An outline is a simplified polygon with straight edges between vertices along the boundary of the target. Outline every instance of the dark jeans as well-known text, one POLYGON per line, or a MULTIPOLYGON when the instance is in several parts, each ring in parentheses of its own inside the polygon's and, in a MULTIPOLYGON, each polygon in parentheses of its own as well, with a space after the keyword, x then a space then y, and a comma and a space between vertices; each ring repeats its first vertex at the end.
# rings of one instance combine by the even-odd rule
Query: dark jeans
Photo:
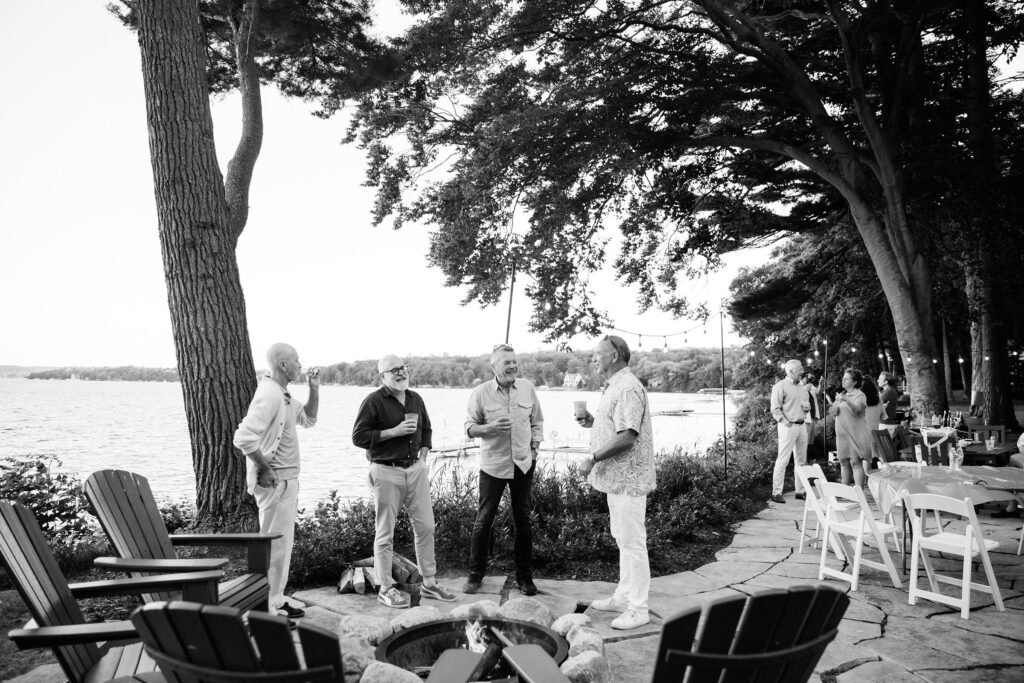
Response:
POLYGON ((532 579, 532 541, 531 488, 535 464, 525 474, 516 466, 513 480, 497 478, 480 471, 479 476, 480 495, 479 504, 472 534, 469 577, 481 581, 485 574, 492 537, 492 525, 506 485, 509 487, 514 528, 514 561, 517 580, 532 579))

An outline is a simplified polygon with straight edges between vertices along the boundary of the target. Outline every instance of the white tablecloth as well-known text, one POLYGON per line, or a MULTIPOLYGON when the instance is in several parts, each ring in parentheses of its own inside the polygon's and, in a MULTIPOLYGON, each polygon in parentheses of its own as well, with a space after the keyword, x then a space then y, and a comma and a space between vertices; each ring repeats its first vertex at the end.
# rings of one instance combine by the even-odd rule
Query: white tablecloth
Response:
POLYGON ((882 513, 887 513, 893 508, 901 504, 901 492, 905 490, 911 493, 932 493, 960 499, 970 498, 973 504, 1012 500, 1017 492, 1024 491, 1024 470, 1018 468, 983 466, 966 466, 952 472, 945 466, 923 466, 921 479, 914 477, 915 466, 911 463, 898 463, 895 468, 890 464, 887 475, 878 470, 868 473, 868 486, 882 513))

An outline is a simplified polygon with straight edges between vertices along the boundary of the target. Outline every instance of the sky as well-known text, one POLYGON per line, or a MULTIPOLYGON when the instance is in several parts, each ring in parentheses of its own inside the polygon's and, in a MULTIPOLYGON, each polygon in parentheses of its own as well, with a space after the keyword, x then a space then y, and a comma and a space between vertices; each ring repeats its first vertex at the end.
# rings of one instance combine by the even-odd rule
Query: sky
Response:
MULTIPOLYGON (((106 0, 34 0, 0 7, 0 72, 4 93, 0 120, 0 364, 21 365, 174 367, 175 358, 157 228, 137 38, 105 11, 106 0)), ((342 145, 347 113, 325 121, 309 115, 310 106, 263 87, 265 133, 251 188, 249 220, 237 248, 251 341, 258 367, 268 345, 282 340, 295 345, 305 366, 379 357, 390 352, 403 355, 482 354, 505 338, 508 298, 496 307, 462 306, 463 289, 444 287, 442 273, 426 264, 430 226, 410 226, 398 231, 371 223, 372 188, 363 187, 366 157, 355 145, 342 145)), ((718 319, 706 327, 656 311, 639 313, 634 291, 617 282, 609 269, 592 279, 596 298, 634 349, 641 333, 643 349, 664 345, 663 336, 693 329, 686 337, 689 346, 718 346, 718 319)), ((716 312, 738 267, 764 262, 763 250, 732 255, 721 272, 683 285, 681 289, 716 312)), ((241 125, 237 98, 230 96, 212 102, 216 145, 222 170, 233 152, 241 125)), ((528 332, 529 304, 518 283, 513 296, 510 342, 521 352, 553 348, 540 334, 528 332)), ((402 21, 394 7, 380 2, 381 26, 395 27, 402 21)), ((568 340, 573 349, 593 348, 594 340, 582 336, 568 340)), ((743 344, 726 321, 726 345, 743 344)), ((685 345, 679 336, 666 340, 671 348, 685 345)))

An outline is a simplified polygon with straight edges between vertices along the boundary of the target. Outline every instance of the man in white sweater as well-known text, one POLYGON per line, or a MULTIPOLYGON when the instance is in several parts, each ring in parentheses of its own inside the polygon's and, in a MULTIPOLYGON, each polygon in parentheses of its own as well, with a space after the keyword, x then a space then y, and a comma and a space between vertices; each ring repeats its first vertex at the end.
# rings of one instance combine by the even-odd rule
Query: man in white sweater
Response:
POLYGON ((318 408, 319 372, 312 368, 308 373, 309 396, 306 405, 290 396, 287 390, 288 384, 297 380, 303 370, 296 351, 291 345, 279 343, 268 348, 267 355, 271 376, 261 378, 247 413, 234 435, 234 445, 247 456, 247 491, 254 496, 259 507, 260 533, 280 533, 281 537, 272 541, 268 579, 270 586, 269 609, 291 618, 304 617, 304 611, 284 601, 284 590, 287 584, 297 511, 300 457, 296 426, 311 427, 315 425, 318 408))

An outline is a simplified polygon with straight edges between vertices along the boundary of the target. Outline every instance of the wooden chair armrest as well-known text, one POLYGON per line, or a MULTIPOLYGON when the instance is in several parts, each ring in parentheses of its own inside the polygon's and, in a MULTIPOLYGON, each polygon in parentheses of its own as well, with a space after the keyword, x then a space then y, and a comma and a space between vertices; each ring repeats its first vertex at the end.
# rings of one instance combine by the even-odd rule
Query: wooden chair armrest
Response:
POLYGON ((149 576, 72 584, 68 585, 74 597, 79 599, 84 598, 120 595, 136 595, 149 592, 172 591, 181 590, 183 600, 214 604, 218 601, 218 582, 223 576, 223 571, 186 572, 155 576, 149 576))
POLYGON ((174 572, 188 572, 218 570, 224 567, 229 562, 228 558, 161 559, 120 558, 116 557, 101 557, 94 559, 94 565, 101 567, 129 571, 174 572))
POLYGON ((9 632, 9 638, 21 649, 40 648, 130 639, 138 639, 136 627, 129 621, 94 623, 16 629, 9 632))
POLYGON ((229 533, 225 534, 192 534, 170 535, 172 545, 237 546, 246 546, 248 553, 248 572, 267 574, 269 568, 270 558, 270 542, 281 537, 282 533, 229 533))
POLYGON ((226 533, 222 534, 178 534, 169 536, 173 546, 181 545, 186 546, 200 545, 209 546, 245 546, 255 543, 266 543, 282 537, 282 533, 226 533))

